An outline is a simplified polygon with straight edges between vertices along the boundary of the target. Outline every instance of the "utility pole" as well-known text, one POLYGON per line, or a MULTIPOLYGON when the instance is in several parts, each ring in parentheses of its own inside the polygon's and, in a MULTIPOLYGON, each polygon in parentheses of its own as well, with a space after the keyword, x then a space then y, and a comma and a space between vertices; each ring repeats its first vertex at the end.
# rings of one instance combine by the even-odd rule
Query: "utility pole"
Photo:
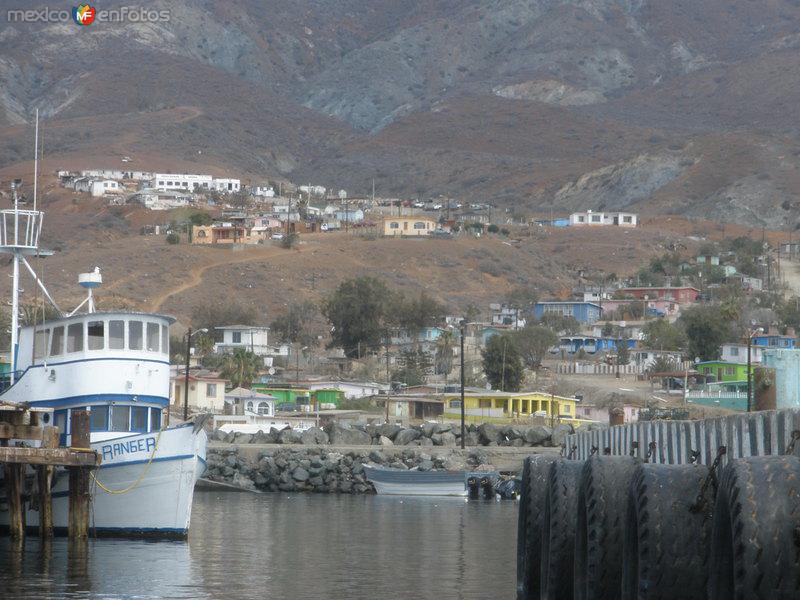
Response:
POLYGON ((461 450, 465 449, 465 437, 466 433, 465 420, 465 354, 464 356, 465 349, 466 319, 462 319, 460 326, 460 405, 461 427, 461 450))

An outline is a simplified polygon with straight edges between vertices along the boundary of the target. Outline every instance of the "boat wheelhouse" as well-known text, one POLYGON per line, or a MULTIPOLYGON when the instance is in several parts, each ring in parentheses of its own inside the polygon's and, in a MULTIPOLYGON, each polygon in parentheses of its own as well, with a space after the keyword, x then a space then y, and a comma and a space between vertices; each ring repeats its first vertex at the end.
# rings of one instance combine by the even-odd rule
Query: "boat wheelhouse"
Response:
MULTIPOLYGON (((23 327, 20 331, 13 385, 4 390, 1 399, 13 402, 27 401, 36 406, 54 408, 54 424, 61 430, 63 444, 69 442, 71 410, 84 409, 89 411, 93 442, 116 437, 126 433, 144 433, 161 430, 162 424, 162 411, 169 403, 169 328, 174 319, 162 315, 125 312, 92 312, 52 320, 40 325, 23 327)), ((8 387, 12 378, 10 373, 3 383, 8 387)))

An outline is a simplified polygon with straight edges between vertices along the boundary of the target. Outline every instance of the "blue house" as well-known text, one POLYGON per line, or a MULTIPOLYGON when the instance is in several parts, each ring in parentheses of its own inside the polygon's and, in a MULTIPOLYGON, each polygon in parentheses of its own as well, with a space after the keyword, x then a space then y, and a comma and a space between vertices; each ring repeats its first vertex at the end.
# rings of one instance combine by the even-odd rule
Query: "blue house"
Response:
MULTIPOLYGON (((587 336, 565 336, 560 338, 560 343, 558 350, 563 350, 570 354, 578 353, 582 348, 586 353, 591 354, 604 351, 616 352, 618 345, 622 343, 622 338, 601 337, 587 336)), ((627 339, 626 344, 629 349, 636 349, 636 339, 627 339)))
POLYGON ((571 316, 581 323, 588 324, 592 324, 599 320, 602 313, 602 309, 600 305, 591 302, 579 301, 545 301, 543 302, 537 302, 534 306, 534 316, 538 319, 550 314, 568 317, 571 316))
POLYGON ((753 336, 752 341, 753 345, 765 348, 786 349, 792 349, 796 348, 797 340, 792 329, 791 331, 787 331, 787 335, 781 335, 776 332, 772 331, 764 334, 753 336))

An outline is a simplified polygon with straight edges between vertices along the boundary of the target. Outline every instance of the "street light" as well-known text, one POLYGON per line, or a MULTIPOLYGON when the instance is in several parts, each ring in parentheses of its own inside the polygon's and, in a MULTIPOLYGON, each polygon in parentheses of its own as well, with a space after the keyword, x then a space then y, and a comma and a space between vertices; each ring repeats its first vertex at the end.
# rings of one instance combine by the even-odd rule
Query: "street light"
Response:
POLYGON ((191 328, 189 326, 186 337, 186 358, 185 369, 184 392, 184 399, 183 420, 188 421, 188 392, 189 380, 190 358, 190 341, 192 336, 198 333, 204 333, 209 330, 206 328, 202 328, 194 332, 193 333, 191 328))
POLYGON ((752 383, 751 360, 752 337, 755 335, 763 332, 763 328, 759 327, 748 332, 747 341, 747 412, 751 412, 752 408, 752 383))

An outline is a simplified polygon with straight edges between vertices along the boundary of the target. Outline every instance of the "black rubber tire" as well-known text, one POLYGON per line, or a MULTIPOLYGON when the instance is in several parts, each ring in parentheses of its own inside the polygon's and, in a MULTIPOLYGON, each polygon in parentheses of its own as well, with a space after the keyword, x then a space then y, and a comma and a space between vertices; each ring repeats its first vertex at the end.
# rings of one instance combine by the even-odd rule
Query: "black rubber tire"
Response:
POLYGON ((573 600, 573 572, 575 537, 575 520, 578 482, 584 462, 580 461, 558 459, 551 464, 548 476, 548 487, 545 499, 545 508, 542 525, 541 571, 541 600, 573 600))
POLYGON ((624 524, 627 513, 628 490, 639 460, 628 456, 595 456, 586 461, 579 481, 576 514, 574 581, 575 588, 574 595, 575 600, 619 600, 621 592, 622 568, 622 544, 624 524))
POLYGON ((535 455, 524 459, 519 507, 517 543, 517 600, 539 600, 540 594, 541 533, 549 470, 550 466, 559 457, 554 455, 535 455))
POLYGON ((715 504, 712 528, 712 544, 709 579, 709 593, 711 600, 797 600, 800 596, 800 458, 794 456, 747 457, 732 461, 723 472, 715 504))
POLYGON ((630 487, 623 548, 623 565, 622 600, 707 600, 708 563, 710 551, 711 521, 707 510, 696 512, 690 510, 708 473, 708 467, 701 465, 676 465, 640 464, 636 469, 630 487))

